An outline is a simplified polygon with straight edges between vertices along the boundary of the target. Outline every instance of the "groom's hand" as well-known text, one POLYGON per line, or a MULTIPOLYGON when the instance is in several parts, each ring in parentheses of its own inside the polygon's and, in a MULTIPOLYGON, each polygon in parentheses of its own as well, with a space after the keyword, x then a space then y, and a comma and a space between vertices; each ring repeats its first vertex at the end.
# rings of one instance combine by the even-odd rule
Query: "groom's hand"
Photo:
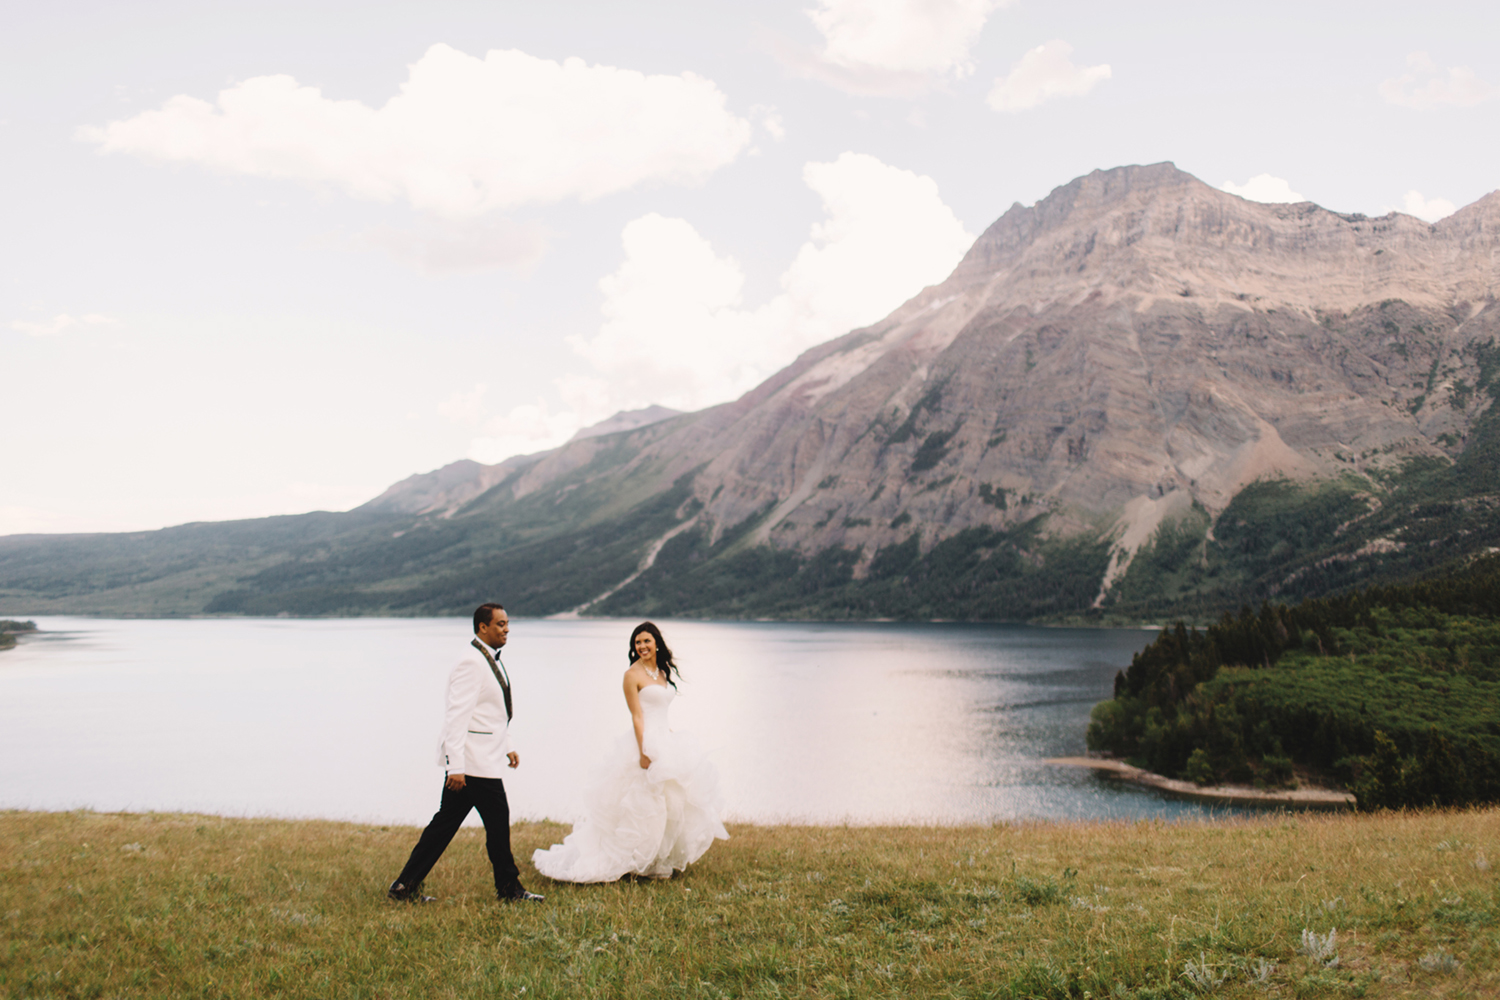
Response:
POLYGON ((509 762, 509 767, 513 769, 517 768, 519 764, 519 758, 517 752, 512 751, 507 754, 509 762))
POLYGON ((446 782, 446 787, 453 791, 461 790, 465 787, 466 781, 464 774, 450 774, 446 782))

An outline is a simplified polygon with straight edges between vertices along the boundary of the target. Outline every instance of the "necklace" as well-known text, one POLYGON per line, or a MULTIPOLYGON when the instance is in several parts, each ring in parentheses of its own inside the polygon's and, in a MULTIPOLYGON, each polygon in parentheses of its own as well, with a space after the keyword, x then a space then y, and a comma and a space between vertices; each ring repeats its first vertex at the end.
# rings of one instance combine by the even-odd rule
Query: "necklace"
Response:
POLYGON ((643 664, 643 667, 654 682, 660 679, 660 673, 658 669, 654 667, 648 667, 643 664))

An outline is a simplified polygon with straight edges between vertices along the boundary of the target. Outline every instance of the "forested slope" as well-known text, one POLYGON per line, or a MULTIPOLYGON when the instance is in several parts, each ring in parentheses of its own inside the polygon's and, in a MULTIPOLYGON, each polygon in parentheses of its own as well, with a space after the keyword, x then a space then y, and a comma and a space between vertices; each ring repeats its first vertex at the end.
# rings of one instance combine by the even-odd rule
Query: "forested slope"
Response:
POLYGON ((1263 604, 1258 612, 1246 609, 1199 632, 1180 625, 1165 630, 1116 678, 1114 698, 1095 707, 1088 735, 1090 749, 1115 753, 1155 772, 1191 780, 1287 785, 1298 767, 1344 783, 1355 792, 1362 808, 1467 804, 1500 800, 1500 556, 1487 556, 1458 571, 1415 584, 1370 588, 1290 606, 1263 604))

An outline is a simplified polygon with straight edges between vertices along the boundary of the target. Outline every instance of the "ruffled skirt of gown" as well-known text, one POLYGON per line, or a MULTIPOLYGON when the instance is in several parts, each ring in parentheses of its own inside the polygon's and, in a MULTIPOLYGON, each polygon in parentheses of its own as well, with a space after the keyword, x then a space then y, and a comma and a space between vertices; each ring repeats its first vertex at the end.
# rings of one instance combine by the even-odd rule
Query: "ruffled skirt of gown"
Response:
POLYGON ((533 853, 533 862, 538 872, 554 880, 581 883, 611 882, 629 874, 665 879, 700 858, 716 839, 729 838, 721 819, 723 808, 716 769, 689 735, 669 731, 664 724, 646 726, 643 749, 653 764, 642 770, 633 733, 616 739, 603 767, 597 772, 585 791, 582 816, 562 843, 533 853))

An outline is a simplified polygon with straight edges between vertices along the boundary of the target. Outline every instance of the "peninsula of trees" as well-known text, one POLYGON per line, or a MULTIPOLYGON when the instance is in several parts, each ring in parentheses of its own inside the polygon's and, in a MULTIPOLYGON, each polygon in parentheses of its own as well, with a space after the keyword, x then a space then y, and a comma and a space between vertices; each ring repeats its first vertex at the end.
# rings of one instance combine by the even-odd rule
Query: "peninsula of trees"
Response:
POLYGON ((1116 677, 1114 698, 1095 707, 1088 735, 1090 750, 1111 752, 1153 772, 1203 783, 1230 782, 1280 788, 1296 781, 1298 772, 1351 788, 1361 809, 1470 805, 1500 801, 1500 556, 1487 556, 1461 570, 1415 584, 1371 588, 1334 597, 1242 610, 1199 632, 1180 623, 1165 630, 1116 677))

